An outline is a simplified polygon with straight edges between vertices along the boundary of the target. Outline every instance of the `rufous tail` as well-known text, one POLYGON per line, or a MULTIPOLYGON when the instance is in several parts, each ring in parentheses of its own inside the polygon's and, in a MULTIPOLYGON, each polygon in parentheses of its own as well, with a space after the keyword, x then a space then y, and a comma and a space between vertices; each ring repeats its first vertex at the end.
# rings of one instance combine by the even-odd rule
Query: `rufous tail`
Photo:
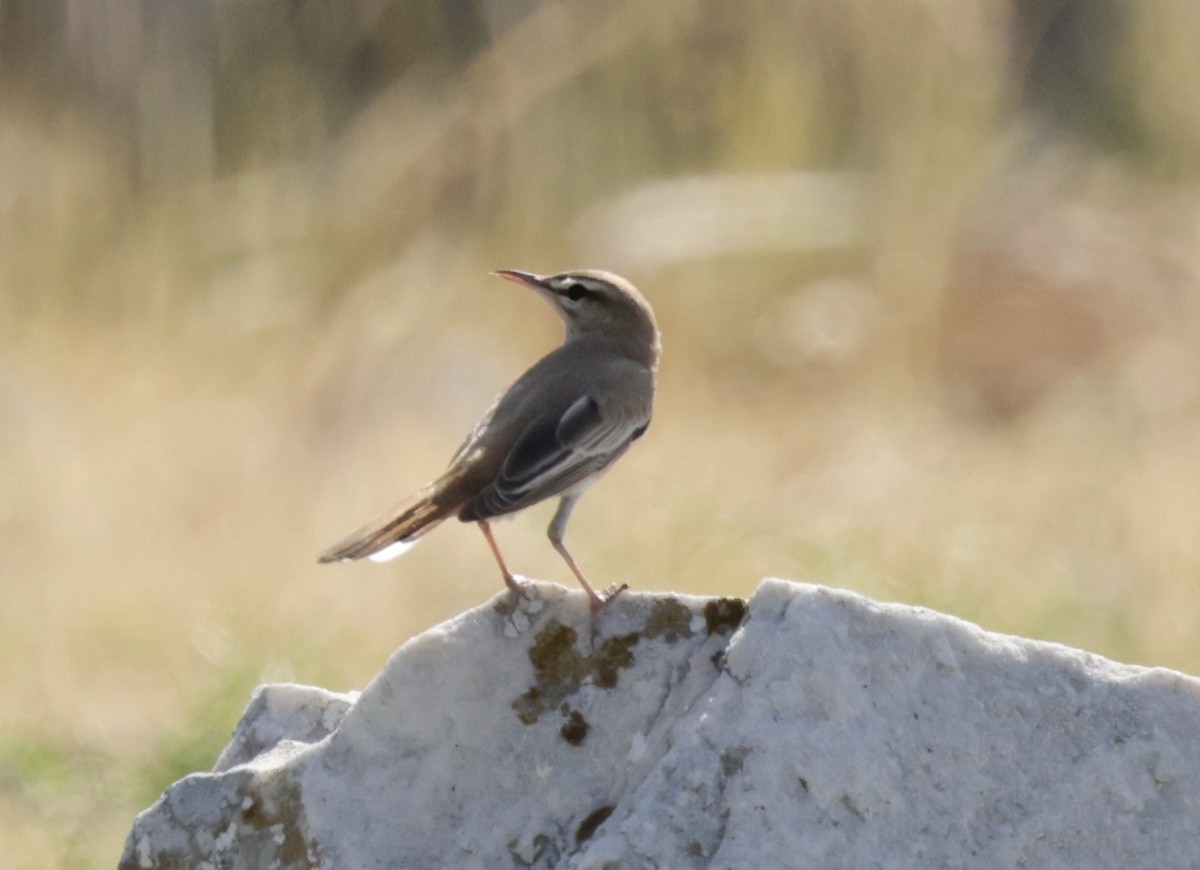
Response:
POLYGON ((412 543, 458 511, 466 500, 461 494, 462 479, 451 473, 428 485, 405 501, 353 532, 318 556, 319 563, 351 561, 375 555, 398 544, 412 543))

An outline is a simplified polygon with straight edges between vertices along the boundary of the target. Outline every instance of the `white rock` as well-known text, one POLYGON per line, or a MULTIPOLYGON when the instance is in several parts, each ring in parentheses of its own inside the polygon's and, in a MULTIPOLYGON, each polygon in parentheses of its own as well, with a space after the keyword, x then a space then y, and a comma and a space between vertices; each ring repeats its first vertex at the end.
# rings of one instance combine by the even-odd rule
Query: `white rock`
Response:
POLYGON ((289 685, 260 688, 214 772, 187 776, 135 820, 121 867, 219 866, 225 868, 651 868, 1200 867, 1200 681, 1177 673, 1119 665, 1073 649, 991 634, 953 618, 812 586, 766 581, 744 609, 739 601, 628 593, 592 622, 581 594, 538 583, 516 601, 505 595, 407 642, 358 698, 289 685))

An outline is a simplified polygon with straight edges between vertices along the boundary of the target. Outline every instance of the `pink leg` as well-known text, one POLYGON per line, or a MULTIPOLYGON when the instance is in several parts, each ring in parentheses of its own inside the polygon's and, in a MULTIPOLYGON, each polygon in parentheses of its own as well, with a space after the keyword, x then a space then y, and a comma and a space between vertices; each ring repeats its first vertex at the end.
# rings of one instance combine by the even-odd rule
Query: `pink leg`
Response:
POLYGON ((629 587, 625 584, 618 586, 614 584, 601 593, 596 592, 564 545, 563 538, 568 519, 577 497, 564 497, 548 529, 548 536, 553 546, 567 564, 588 596, 592 613, 598 613, 629 587))
POLYGON ((487 521, 479 519, 478 524, 485 537, 502 572, 505 583, 511 591, 519 594, 523 586, 514 576, 508 568, 500 551, 487 521))

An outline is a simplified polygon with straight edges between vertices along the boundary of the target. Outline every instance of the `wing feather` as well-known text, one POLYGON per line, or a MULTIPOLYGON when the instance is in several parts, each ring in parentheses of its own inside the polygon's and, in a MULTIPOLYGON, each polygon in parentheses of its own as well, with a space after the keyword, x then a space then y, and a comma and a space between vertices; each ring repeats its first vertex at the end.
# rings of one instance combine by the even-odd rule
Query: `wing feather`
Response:
POLYGON ((644 429, 648 421, 641 415, 622 413, 622 409, 603 409, 593 396, 585 395, 573 403, 559 416, 547 415, 537 419, 517 438, 492 483, 462 509, 458 517, 465 521, 473 521, 515 511, 565 491, 598 473, 618 458, 644 429))

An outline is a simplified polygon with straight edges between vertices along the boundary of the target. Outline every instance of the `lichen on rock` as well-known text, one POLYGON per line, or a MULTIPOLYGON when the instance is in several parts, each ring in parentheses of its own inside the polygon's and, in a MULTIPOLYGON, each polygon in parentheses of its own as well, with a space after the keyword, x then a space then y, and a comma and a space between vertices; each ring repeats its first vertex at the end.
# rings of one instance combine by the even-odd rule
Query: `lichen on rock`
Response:
POLYGON ((121 868, 426 868, 622 868, 944 866, 1062 866, 1104 868, 1193 866, 1200 848, 1195 815, 1200 796, 1200 681, 1182 674, 1120 665, 1079 651, 990 633, 951 617, 814 586, 767 580, 750 600, 628 593, 593 618, 581 593, 535 583, 408 641, 357 697, 288 685, 260 688, 214 771, 185 777, 133 823, 121 868))

